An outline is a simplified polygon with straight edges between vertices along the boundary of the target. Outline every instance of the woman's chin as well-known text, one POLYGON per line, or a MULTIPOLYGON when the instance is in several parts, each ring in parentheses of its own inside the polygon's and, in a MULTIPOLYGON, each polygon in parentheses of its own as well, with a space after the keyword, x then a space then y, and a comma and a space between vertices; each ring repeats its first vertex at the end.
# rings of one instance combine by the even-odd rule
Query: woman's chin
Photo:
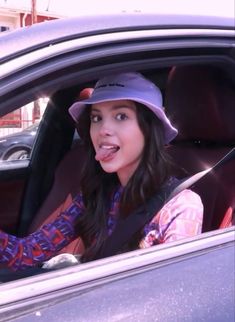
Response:
POLYGON ((101 163, 101 166, 103 170, 107 173, 116 173, 118 169, 116 167, 105 165, 101 163))
POLYGON ((103 170, 107 173, 115 173, 119 171, 120 167, 119 165, 118 167, 118 164, 110 160, 111 161, 100 161, 100 164, 103 170))

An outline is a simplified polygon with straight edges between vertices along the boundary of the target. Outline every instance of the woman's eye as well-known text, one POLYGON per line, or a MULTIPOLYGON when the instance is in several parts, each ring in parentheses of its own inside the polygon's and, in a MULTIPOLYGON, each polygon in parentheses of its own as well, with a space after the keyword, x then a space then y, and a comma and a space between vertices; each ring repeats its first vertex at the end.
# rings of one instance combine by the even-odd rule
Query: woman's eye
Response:
POLYGON ((120 121, 125 120, 128 118, 126 114, 124 113, 120 113, 116 115, 116 119, 120 121))
POLYGON ((100 121, 101 117, 97 115, 92 115, 90 116, 91 122, 96 123, 100 121))

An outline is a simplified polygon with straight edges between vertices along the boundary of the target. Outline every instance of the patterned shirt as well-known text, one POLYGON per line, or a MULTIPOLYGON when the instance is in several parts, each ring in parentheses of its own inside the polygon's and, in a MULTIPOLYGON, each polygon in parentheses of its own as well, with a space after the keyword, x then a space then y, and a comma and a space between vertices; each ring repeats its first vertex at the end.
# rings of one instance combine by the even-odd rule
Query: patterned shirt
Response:
MULTIPOLYGON (((36 266, 40 264, 54 256, 63 248, 76 238, 79 231, 75 231, 75 223, 80 216, 82 216, 84 207, 81 194, 78 194, 66 211, 61 213, 52 223, 45 224, 42 228, 26 237, 20 238, 11 235, 0 231, 0 265, 16 270, 36 266)), ((158 244, 172 241, 199 234, 202 228, 203 212, 203 206, 200 197, 195 193, 190 190, 184 190, 169 201, 154 217, 151 222, 145 225, 143 229, 143 238, 138 247, 145 248, 158 244)), ((110 210, 107 217, 107 224, 109 236, 113 232, 117 222, 119 203, 121 195, 121 190, 119 189, 113 195, 111 202, 110 210)))

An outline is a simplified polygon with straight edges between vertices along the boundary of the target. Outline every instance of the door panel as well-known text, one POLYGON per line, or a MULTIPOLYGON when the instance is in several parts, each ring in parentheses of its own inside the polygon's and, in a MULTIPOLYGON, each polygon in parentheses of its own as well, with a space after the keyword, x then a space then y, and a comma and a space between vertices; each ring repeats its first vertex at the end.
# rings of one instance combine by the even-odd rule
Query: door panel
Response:
POLYGON ((28 162, 24 161, 24 165, 20 168, 16 169, 15 168, 9 169, 3 169, 3 165, 0 165, 0 228, 10 233, 17 233, 17 227, 19 220, 20 210, 22 198, 26 181, 28 177, 28 162))

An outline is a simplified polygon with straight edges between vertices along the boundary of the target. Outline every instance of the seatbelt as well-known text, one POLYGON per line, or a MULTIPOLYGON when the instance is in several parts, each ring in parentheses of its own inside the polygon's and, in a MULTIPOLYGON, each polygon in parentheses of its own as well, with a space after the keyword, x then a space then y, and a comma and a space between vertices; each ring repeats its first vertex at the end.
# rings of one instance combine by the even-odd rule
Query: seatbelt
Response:
POLYGON ((140 207, 135 211, 131 213, 128 217, 123 219, 119 219, 115 228, 112 234, 108 237, 104 243, 102 248, 95 257, 94 259, 98 259, 103 258, 117 254, 127 242, 131 240, 132 236, 147 224, 159 211, 167 202, 183 190, 188 188, 200 180, 204 177, 210 172, 217 169, 224 164, 235 157, 235 148, 231 150, 211 168, 199 172, 185 180, 181 180, 179 184, 173 184, 169 186, 164 187, 145 204, 140 207))
POLYGON ((171 199, 177 194, 183 190, 186 189, 191 186, 195 183, 202 179, 202 178, 210 172, 216 170, 226 163, 231 160, 235 157, 235 148, 233 148, 224 156, 212 167, 205 170, 199 172, 193 175, 181 183, 174 189, 172 193, 169 197, 169 201, 171 199))
POLYGON ((168 186, 167 188, 163 188, 146 203, 146 205, 143 205, 129 215, 128 217, 119 219, 113 232, 105 241, 102 248, 95 257, 94 259, 104 258, 110 256, 114 255, 121 250, 123 246, 130 240, 132 236, 142 228, 148 222, 152 219, 154 215, 161 209, 172 192, 176 186, 168 186))

